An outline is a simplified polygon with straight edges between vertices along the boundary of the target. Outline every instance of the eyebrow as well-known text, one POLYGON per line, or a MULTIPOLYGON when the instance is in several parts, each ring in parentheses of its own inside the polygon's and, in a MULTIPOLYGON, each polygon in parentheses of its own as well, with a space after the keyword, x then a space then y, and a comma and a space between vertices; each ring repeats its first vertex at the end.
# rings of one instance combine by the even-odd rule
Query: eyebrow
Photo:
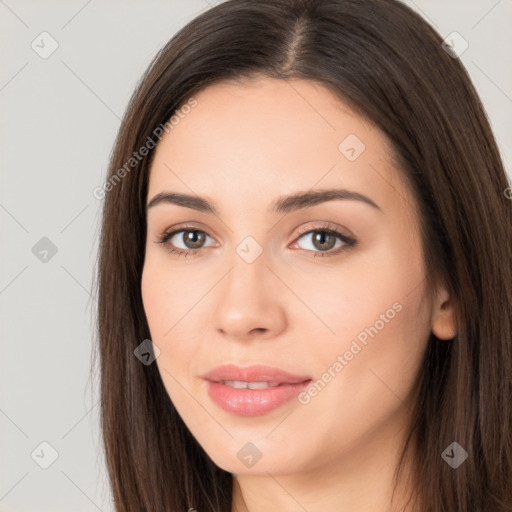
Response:
MULTIPOLYGON (((345 189, 328 189, 324 190, 320 190, 301 192, 278 198, 273 204, 270 211, 277 213, 286 213, 310 207, 325 202, 335 200, 356 200, 364 203, 382 212, 382 209, 371 199, 363 194, 345 189)), ((146 207, 146 211, 160 204, 173 204, 189 208, 206 213, 219 214, 214 205, 205 198, 181 193, 167 192, 161 192, 154 196, 146 207)))

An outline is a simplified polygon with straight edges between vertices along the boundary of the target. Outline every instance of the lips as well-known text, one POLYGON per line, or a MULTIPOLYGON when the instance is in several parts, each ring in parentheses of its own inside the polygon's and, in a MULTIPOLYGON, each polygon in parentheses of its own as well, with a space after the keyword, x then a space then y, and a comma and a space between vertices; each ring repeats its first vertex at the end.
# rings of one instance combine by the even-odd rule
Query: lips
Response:
POLYGON ((261 416, 282 406, 293 399, 308 386, 312 379, 307 376, 294 375, 278 368, 260 365, 255 365, 244 368, 229 364, 220 366, 212 370, 203 376, 205 382, 208 395, 212 401, 225 411, 238 416, 261 416))
POLYGON ((206 380, 219 383, 229 381, 258 382, 264 382, 281 385, 284 384, 296 384, 311 380, 311 376, 303 376, 295 375, 278 368, 262 365, 253 365, 248 367, 242 368, 232 364, 225 364, 217 367, 202 376, 206 380))

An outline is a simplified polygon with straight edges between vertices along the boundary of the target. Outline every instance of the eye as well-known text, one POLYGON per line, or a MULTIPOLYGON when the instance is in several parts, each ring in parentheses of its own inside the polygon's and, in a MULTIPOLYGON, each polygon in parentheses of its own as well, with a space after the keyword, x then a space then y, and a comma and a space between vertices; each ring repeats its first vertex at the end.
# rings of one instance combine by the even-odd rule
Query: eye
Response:
POLYGON ((182 226, 178 229, 176 229, 163 233, 156 242, 157 243, 166 245, 169 252, 181 256, 186 256, 197 253, 202 248, 206 238, 210 238, 205 231, 195 228, 187 226, 182 226), (185 246, 183 247, 176 246, 181 242, 185 246))
POLYGON ((333 256, 345 251, 357 244, 356 240, 343 234, 334 227, 327 223, 326 225, 315 227, 311 229, 306 228, 301 231, 298 240, 305 238, 310 240, 309 246, 303 249, 309 252, 313 252, 312 257, 318 257, 333 256), (340 242, 337 246, 337 242, 340 242))
MULTIPOLYGON (((357 244, 356 240, 343 234, 331 224, 325 224, 311 229, 302 229, 299 233, 300 235, 293 245, 296 245, 298 240, 310 238, 310 243, 308 247, 302 249, 316 257, 334 256, 349 249, 357 244)), ((164 244, 170 253, 182 256, 196 255, 205 247, 204 243, 207 238, 210 238, 206 232, 195 227, 186 225, 164 232, 155 243, 164 244), (183 246, 179 247, 180 242, 183 246)))

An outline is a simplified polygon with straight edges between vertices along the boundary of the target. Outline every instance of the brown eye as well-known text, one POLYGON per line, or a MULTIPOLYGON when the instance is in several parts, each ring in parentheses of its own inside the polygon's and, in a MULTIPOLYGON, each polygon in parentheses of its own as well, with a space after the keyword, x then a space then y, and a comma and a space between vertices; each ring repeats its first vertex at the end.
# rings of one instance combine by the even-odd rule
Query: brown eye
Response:
POLYGON ((325 226, 312 229, 306 231, 302 231, 296 243, 298 246, 298 241, 302 239, 309 239, 311 242, 301 249, 311 252, 313 257, 336 255, 357 244, 356 240, 346 236, 341 233, 334 228, 325 226))
POLYGON ((190 249, 199 249, 204 242, 206 237, 204 232, 198 231, 199 230, 189 231, 183 230, 184 235, 182 237, 183 243, 190 249))
POLYGON ((172 253, 178 254, 179 256, 186 255, 193 255, 200 252, 204 245, 205 241, 208 236, 204 231, 197 229, 190 228, 186 229, 182 227, 181 229, 176 229, 163 234, 156 243, 163 244, 172 253))
POLYGON ((329 250, 333 248, 336 243, 336 237, 330 233, 323 231, 318 231, 313 233, 312 241, 314 246, 320 250, 329 250))

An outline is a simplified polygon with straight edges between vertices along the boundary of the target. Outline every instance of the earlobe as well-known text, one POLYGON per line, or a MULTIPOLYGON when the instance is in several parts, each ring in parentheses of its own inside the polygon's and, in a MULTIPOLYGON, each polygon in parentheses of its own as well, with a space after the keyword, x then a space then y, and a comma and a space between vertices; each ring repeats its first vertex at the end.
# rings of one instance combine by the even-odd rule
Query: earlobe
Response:
POLYGON ((447 291, 443 289, 435 306, 432 321, 432 333, 439 339, 445 340, 454 338, 457 333, 455 317, 455 313, 454 302, 447 291))

